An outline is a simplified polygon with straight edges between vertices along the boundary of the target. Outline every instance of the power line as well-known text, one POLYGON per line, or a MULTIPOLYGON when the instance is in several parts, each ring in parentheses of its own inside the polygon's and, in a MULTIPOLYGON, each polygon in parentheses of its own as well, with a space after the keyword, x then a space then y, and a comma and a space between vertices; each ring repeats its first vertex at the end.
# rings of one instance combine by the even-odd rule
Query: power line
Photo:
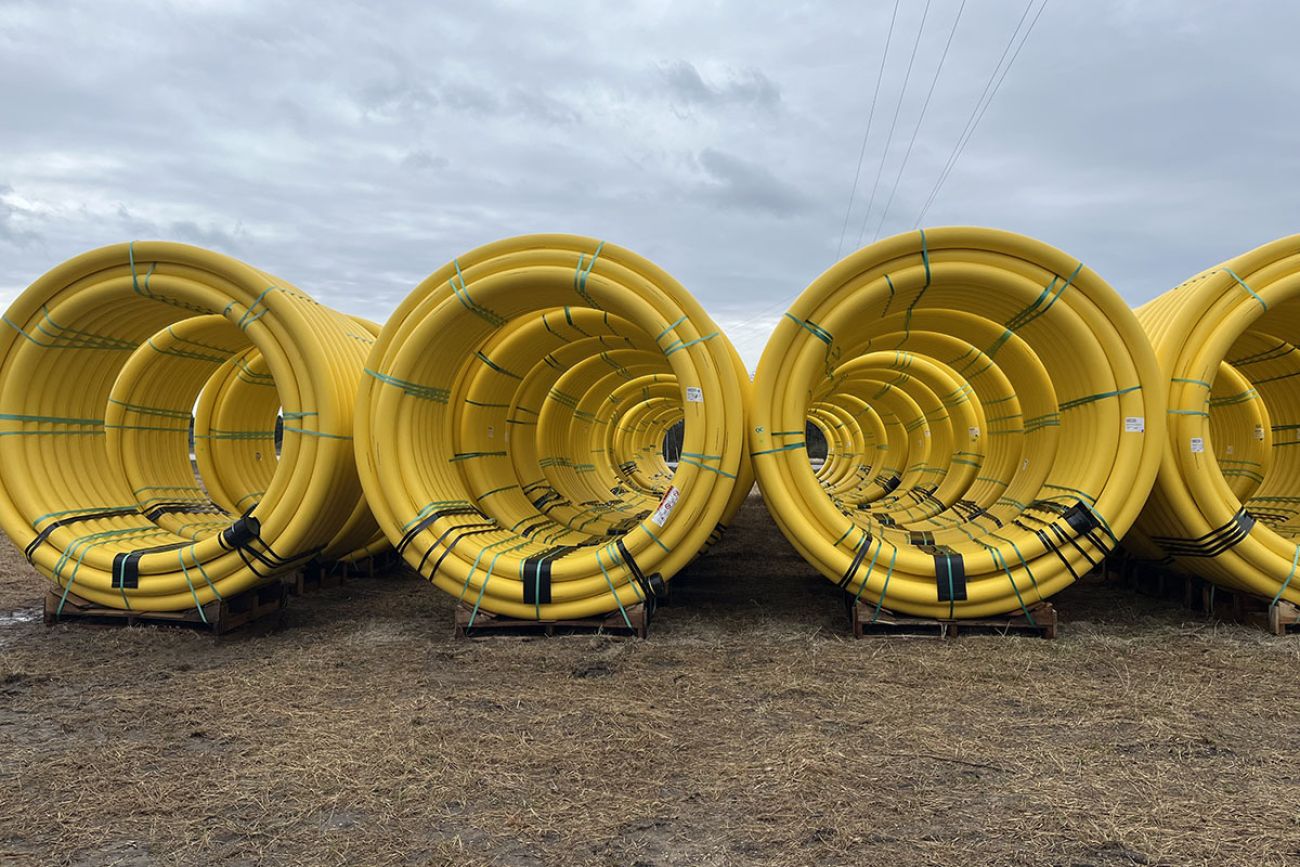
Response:
POLYGON ((844 242, 859 179, 869 135, 871 129, 886 61, 888 54, 898 10, 901 0, 896 0, 891 19, 884 50, 869 113, 866 130, 864 134, 844 221, 837 251, 836 261, 842 256, 844 242))
POLYGON ((902 105, 905 99, 907 88, 928 13, 932 0, 926 0, 922 18, 912 50, 899 98, 887 138, 869 200, 857 238, 856 245, 860 246, 874 201, 875 195, 887 156, 902 105))
POLYGON ((922 212, 913 225, 913 230, 920 224, 920 220, 928 210, 931 202, 939 190, 940 183, 957 158, 957 151, 975 119, 980 107, 997 77, 997 71, 1002 68, 1002 63, 1011 51, 1011 45, 1015 45, 1015 39, 1020 34, 1026 18, 1030 17, 1030 9, 1034 8, 1034 0, 1028 0, 1021 15, 1021 19, 1015 23, 1015 30, 1011 31, 1011 38, 1006 41, 1006 45, 988 77, 988 81, 984 83, 984 89, 975 101, 974 108, 971 108, 971 116, 966 118, 966 123, 953 146, 953 152, 948 154, 948 159, 944 163, 944 167, 926 199, 922 212))
POLYGON ((873 236, 873 242, 878 239, 907 165, 943 67, 951 46, 967 0, 961 0, 948 37, 922 107, 889 196, 873 236))
POLYGON ((1020 44, 1015 47, 1015 52, 1006 63, 1006 67, 1002 72, 1001 78, 998 78, 992 93, 988 95, 988 100, 979 111, 979 115, 972 124, 970 133, 966 135, 966 140, 961 145, 953 158, 952 164, 945 173, 940 175, 939 180, 929 199, 917 218, 917 226, 922 221, 932 206, 939 197, 939 192, 957 164, 957 160, 961 158, 962 152, 966 152, 966 145, 970 144, 971 136, 975 136, 975 129, 984 118, 984 114, 993 103, 993 97, 997 96, 997 92, 1001 87, 1017 57, 1021 56, 1021 49, 1024 48, 1024 43, 1028 42, 1036 24, 1043 15, 1043 10, 1048 8, 1049 0, 1043 0, 1043 5, 1040 6, 1026 30, 1020 44))

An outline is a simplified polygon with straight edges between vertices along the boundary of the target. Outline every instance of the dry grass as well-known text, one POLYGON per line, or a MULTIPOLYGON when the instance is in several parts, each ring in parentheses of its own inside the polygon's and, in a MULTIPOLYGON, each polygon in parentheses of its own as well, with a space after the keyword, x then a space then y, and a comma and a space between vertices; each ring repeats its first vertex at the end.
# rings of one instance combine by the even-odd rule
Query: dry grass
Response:
MULTIPOLYGON (((753 498, 723 546, 680 577, 647 642, 584 637, 454 641, 450 600, 407 574, 362 581, 293 602, 284 629, 223 638, 145 628, 108 630, 22 620, 0 623, 0 862, 20 864, 690 864, 1279 864, 1300 862, 1300 789, 1294 762, 1300 727, 1289 692, 1300 658, 1300 642, 1202 621, 1169 605, 1096 585, 1075 587, 1061 597, 1062 639, 966 637, 954 643, 914 640, 851 641, 836 592, 795 557, 753 498)), ((8 546, 0 570, 0 614, 33 607, 44 587, 8 546)))

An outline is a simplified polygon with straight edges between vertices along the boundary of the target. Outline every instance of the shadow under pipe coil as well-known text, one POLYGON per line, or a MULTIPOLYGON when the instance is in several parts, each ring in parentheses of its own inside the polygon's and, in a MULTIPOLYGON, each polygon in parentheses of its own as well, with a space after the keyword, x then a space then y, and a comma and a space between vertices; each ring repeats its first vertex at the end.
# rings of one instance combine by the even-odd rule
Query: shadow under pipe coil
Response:
POLYGON ((651 262, 615 245, 569 235, 533 235, 499 241, 467 253, 430 276, 406 299, 386 324, 370 356, 357 402, 357 452, 366 493, 382 529, 411 567, 469 607, 519 619, 589 617, 652 601, 666 582, 711 542, 737 511, 752 482, 745 456, 744 426, 749 384, 739 357, 719 329, 683 287, 651 262), (681 462, 671 471, 660 454, 666 429, 680 420, 685 422, 681 462))
POLYGON ((1300 603, 1300 356, 1300 234, 1266 244, 1202 272, 1139 308, 1136 313, 1155 349, 1169 397, 1167 446, 1151 498, 1125 545, 1138 558, 1169 563, 1223 587, 1271 599, 1300 603))
POLYGON ((1154 356, 1132 312, 1098 275, 1058 249, 1016 234, 988 229, 954 227, 903 234, 866 247, 832 266, 802 293, 776 327, 756 373, 748 439, 756 474, 771 516, 801 555, 854 598, 884 609, 926 617, 969 618, 1025 611, 1100 563, 1134 521, 1153 481, 1163 444, 1165 405, 1154 356), (806 455, 805 428, 810 421, 827 433, 831 457, 815 474, 806 455))
POLYGON ((282 280, 224 255, 177 243, 137 242, 106 247, 72 258, 35 281, 6 312, 0 339, 0 524, 37 569, 68 593, 111 607, 164 611, 204 605, 297 566, 329 549, 365 542, 364 520, 353 522, 362 497, 351 439, 354 398, 371 337, 355 320, 328 309, 282 280), (264 491, 244 497, 243 482, 218 503, 197 486, 188 451, 189 422, 195 396, 223 372, 237 371, 275 389, 245 415, 231 411, 231 431, 250 432, 245 447, 262 452, 260 471, 222 467, 212 478, 255 477, 264 491), (286 418, 281 455, 272 461, 274 444, 266 439, 279 406, 286 418))

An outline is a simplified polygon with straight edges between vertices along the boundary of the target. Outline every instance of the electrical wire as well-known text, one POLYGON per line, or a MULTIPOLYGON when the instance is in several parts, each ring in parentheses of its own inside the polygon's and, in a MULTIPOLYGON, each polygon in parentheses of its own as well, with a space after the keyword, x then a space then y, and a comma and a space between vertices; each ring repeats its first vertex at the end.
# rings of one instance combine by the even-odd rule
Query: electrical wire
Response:
MULTIPOLYGON (((948 161, 943 170, 912 227, 918 227, 936 200, 941 189, 952 171, 979 123, 992 102, 1020 52, 1023 48, 1049 0, 1043 0, 1011 57, 998 77, 998 66, 990 80, 990 84, 997 79, 987 100, 981 104, 979 100, 948 161)), ((1019 29, 1019 24, 1003 54, 1004 58, 1019 29)), ((1034 1, 1030 0, 1026 14, 1034 1)), ((987 93, 989 85, 984 89, 987 93)))
POLYGON ((902 107, 906 97, 907 89, 932 0, 926 0, 925 6, 906 70, 899 97, 887 136, 871 192, 855 244, 860 247, 866 228, 873 206, 875 197, 892 142, 892 139, 902 107))
POLYGON ((837 260, 843 255, 843 247, 854 201, 873 120, 896 20, 898 10, 901 0, 895 0, 883 53, 870 107, 866 126, 854 175, 836 255, 837 260))
POLYGON ((948 55, 966 4, 966 0, 961 1, 924 101, 915 126, 889 195, 872 238, 873 242, 878 239, 908 163, 945 62, 948 55))

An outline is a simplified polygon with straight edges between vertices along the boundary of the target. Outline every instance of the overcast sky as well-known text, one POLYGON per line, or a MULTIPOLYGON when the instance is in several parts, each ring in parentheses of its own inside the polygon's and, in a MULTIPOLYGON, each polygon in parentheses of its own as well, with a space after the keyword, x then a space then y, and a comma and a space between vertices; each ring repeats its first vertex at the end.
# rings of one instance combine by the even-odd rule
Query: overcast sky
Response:
MULTIPOLYGON (((48 268, 79 251, 125 239, 160 238, 211 246, 281 275, 332 306, 382 321, 416 282, 458 253, 502 236, 539 231, 577 232, 617 242, 657 261, 700 298, 753 366, 772 323, 793 297, 835 260, 894 3, 611 2, 607 3, 82 2, 0 2, 0 307, 48 268)), ((1032 234, 1084 259, 1135 305, 1230 255, 1300 229, 1300 4, 1155 0, 1124 2, 1051 0, 922 225, 983 224, 1032 234)), ((888 213, 882 216, 961 0, 902 0, 845 241, 911 229, 1026 7, 1024 0, 968 0, 888 213), (921 37, 904 99, 898 99, 917 32, 921 37), (863 217, 876 174, 880 179, 870 219, 863 217)))

